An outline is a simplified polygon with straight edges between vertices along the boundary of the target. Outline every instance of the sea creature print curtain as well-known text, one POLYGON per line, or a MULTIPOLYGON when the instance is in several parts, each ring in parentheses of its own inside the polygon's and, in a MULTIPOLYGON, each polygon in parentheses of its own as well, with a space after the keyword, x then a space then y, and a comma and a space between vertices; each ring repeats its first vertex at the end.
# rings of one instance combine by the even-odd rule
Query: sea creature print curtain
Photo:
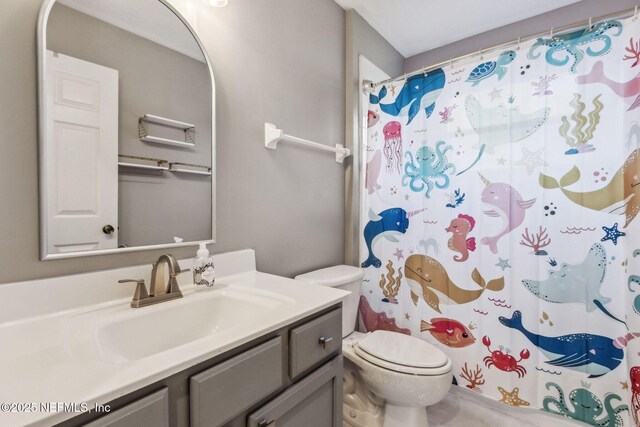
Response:
POLYGON ((631 19, 603 21, 573 32, 548 36, 412 76, 405 80, 378 86, 371 91, 367 127, 365 200, 361 224, 361 264, 365 272, 360 307, 361 326, 368 331, 384 329, 415 336, 434 344, 452 358, 456 384, 506 404, 540 410, 599 426, 640 426, 640 219, 636 218, 640 209, 640 23, 631 19))

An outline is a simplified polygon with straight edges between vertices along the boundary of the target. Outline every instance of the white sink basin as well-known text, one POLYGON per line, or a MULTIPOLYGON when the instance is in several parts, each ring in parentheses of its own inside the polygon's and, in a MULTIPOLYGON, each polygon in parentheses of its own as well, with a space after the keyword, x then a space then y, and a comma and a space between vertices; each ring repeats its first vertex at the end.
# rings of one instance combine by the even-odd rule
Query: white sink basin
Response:
POLYGON ((170 350, 198 340, 215 340, 220 334, 239 333, 249 325, 266 320, 276 310, 293 303, 292 299, 274 293, 250 289, 228 287, 224 289, 208 290, 186 294, 184 298, 141 308, 118 307, 86 313, 75 316, 69 320, 68 350, 73 356, 82 358, 99 356, 102 360, 112 362, 127 362, 134 361, 170 350))

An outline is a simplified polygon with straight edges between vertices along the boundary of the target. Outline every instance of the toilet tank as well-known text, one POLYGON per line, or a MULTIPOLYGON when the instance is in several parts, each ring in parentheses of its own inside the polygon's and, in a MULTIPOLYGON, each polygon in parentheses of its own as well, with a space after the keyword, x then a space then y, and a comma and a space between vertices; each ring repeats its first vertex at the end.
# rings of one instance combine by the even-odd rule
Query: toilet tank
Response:
POLYGON ((357 267, 346 265, 339 265, 318 270, 296 276, 295 279, 300 281, 317 285, 334 287, 351 292, 343 301, 342 314, 342 336, 345 337, 354 331, 358 310, 360 292, 363 275, 363 270, 357 267))

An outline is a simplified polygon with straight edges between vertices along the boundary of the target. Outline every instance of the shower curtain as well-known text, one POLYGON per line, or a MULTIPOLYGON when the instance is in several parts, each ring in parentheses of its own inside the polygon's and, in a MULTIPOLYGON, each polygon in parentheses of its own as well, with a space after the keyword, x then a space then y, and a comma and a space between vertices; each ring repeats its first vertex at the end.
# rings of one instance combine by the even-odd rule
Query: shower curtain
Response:
POLYGON ((376 87, 371 91, 364 157, 366 164, 360 250, 365 275, 360 303, 361 330, 393 330, 429 341, 452 358, 455 383, 508 405, 536 409, 600 426, 640 425, 640 219, 636 218, 640 207, 640 23, 631 18, 605 21, 568 33, 548 36, 472 58, 376 87))

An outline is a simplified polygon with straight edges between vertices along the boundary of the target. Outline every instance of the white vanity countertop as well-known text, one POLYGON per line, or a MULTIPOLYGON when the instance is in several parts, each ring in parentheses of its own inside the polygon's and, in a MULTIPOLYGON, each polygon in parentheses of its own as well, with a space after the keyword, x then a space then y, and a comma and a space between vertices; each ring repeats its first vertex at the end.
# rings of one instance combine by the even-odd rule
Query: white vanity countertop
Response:
MULTIPOLYGON (((125 269, 31 282, 35 291, 44 282, 50 282, 45 289, 55 298, 57 284, 64 284, 66 293, 77 284, 84 287, 75 305, 65 301, 68 308, 53 312, 45 309, 47 298, 40 296, 42 310, 32 309, 34 315, 13 320, 3 316, 0 325, 0 385, 0 426, 43 425, 49 426, 76 416, 81 412, 58 410, 47 411, 41 404, 76 404, 79 411, 86 405, 91 410, 95 404, 103 404, 190 367, 341 301, 349 293, 337 289, 305 284, 286 278, 255 271, 254 252, 249 250, 215 256, 222 277, 217 277, 216 284, 219 290, 180 284, 185 298, 136 309, 129 307, 131 296, 90 304, 86 292, 88 275, 93 281, 102 276, 111 279, 119 274, 139 273, 149 269, 139 270, 125 269), (94 318, 119 312, 129 316, 151 310, 161 310, 169 304, 188 304, 192 299, 206 297, 211 292, 223 292, 235 289, 246 294, 276 293, 286 302, 255 322, 244 322, 240 334, 236 328, 232 333, 218 332, 214 340, 204 337, 153 355, 132 361, 109 361, 89 352, 85 355, 72 349, 77 344, 74 330, 70 329, 70 320, 86 314, 94 318), (16 411, 21 404, 34 412, 7 412, 7 404, 13 404, 16 411)), ((28 305, 30 300, 17 300, 25 290, 11 284, 0 286, 0 310, 11 305, 28 305)), ((103 286, 123 286, 113 282, 93 284, 97 288, 103 286)), ((133 293, 132 287, 126 287, 127 293, 133 293)), ((189 327, 189 321, 185 320, 185 328, 189 327)), ((185 260, 183 268, 190 267, 185 260)), ((156 327, 164 328, 160 321, 156 327)), ((21 287, 29 286, 26 281, 21 287)))

